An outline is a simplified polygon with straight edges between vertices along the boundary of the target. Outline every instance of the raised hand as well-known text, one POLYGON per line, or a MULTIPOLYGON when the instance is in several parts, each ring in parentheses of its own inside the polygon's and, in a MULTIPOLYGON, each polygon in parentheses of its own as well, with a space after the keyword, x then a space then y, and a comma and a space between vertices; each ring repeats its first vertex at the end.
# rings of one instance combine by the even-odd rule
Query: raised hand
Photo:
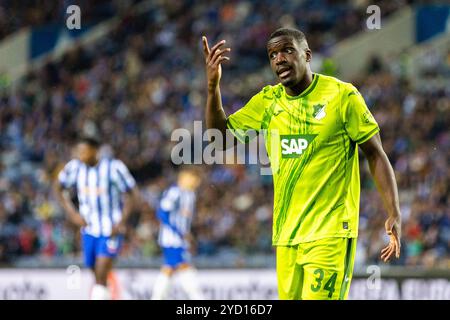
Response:
POLYGON ((229 48, 220 49, 225 44, 226 40, 223 40, 214 45, 210 50, 207 39, 204 35, 202 38, 204 55, 205 59, 208 87, 209 90, 214 90, 219 84, 221 77, 222 73, 221 62, 230 60, 230 57, 222 55, 232 50, 229 48))

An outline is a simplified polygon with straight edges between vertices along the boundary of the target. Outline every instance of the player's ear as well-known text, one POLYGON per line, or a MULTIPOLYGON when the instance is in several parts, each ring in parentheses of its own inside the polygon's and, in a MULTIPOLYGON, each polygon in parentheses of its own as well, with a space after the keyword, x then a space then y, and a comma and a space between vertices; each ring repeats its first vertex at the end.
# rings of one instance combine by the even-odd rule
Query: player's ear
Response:
POLYGON ((306 58, 306 62, 310 62, 312 58, 312 51, 308 48, 306 48, 305 51, 306 58))

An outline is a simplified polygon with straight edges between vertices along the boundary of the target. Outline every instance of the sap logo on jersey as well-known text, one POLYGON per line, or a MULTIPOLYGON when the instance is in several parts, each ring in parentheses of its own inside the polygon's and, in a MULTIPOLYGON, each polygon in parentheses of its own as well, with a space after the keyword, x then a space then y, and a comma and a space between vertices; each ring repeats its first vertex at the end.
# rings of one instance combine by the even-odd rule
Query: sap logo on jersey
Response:
POLYGON ((280 135, 281 148, 282 158, 295 158, 300 157, 317 135, 317 134, 301 134, 297 135, 280 135))

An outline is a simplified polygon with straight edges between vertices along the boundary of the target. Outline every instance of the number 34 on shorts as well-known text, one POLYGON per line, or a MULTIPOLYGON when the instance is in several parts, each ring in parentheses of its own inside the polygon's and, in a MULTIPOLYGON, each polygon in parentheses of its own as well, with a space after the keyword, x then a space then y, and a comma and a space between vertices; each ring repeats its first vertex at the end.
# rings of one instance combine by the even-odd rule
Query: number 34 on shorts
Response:
POLYGON ((345 299, 347 298, 352 275, 355 252, 355 245, 356 239, 349 238, 328 238, 306 243, 302 243, 294 246, 281 246, 277 247, 277 271, 279 298, 296 300, 303 299, 325 300, 332 299, 345 299))
POLYGON ((307 299, 309 294, 308 293, 309 289, 312 292, 311 296, 315 296, 319 298, 326 295, 327 296, 322 298, 327 298, 331 299, 336 290, 336 284, 338 273, 334 272, 330 274, 329 272, 326 272, 322 269, 318 268, 313 271, 314 277, 305 277, 305 287, 303 290, 303 299, 307 299))

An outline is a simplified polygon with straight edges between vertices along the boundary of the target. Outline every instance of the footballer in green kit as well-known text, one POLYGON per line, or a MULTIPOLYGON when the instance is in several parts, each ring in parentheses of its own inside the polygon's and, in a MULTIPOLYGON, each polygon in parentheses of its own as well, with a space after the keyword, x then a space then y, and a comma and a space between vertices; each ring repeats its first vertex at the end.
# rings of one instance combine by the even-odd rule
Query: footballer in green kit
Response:
POLYGON ((400 242, 401 220, 395 175, 381 144, 378 124, 367 107, 362 96, 353 85, 331 77, 312 72, 310 68, 312 53, 302 32, 295 29, 282 28, 275 31, 268 40, 267 51, 270 64, 280 83, 274 86, 267 86, 251 98, 245 106, 227 117, 222 107, 219 83, 222 71, 221 64, 230 59, 227 55, 231 48, 223 48, 225 41, 219 42, 210 49, 206 37, 202 37, 207 74, 208 92, 206 111, 206 127, 219 129, 225 137, 230 131, 240 142, 247 143, 250 130, 264 135, 272 170, 274 186, 273 243, 276 248, 279 299, 347 299, 353 270, 358 227, 360 188, 358 153, 359 145, 369 161, 370 169, 382 198, 388 215, 385 226, 390 242, 381 252, 381 258, 385 261, 400 255, 400 242))

